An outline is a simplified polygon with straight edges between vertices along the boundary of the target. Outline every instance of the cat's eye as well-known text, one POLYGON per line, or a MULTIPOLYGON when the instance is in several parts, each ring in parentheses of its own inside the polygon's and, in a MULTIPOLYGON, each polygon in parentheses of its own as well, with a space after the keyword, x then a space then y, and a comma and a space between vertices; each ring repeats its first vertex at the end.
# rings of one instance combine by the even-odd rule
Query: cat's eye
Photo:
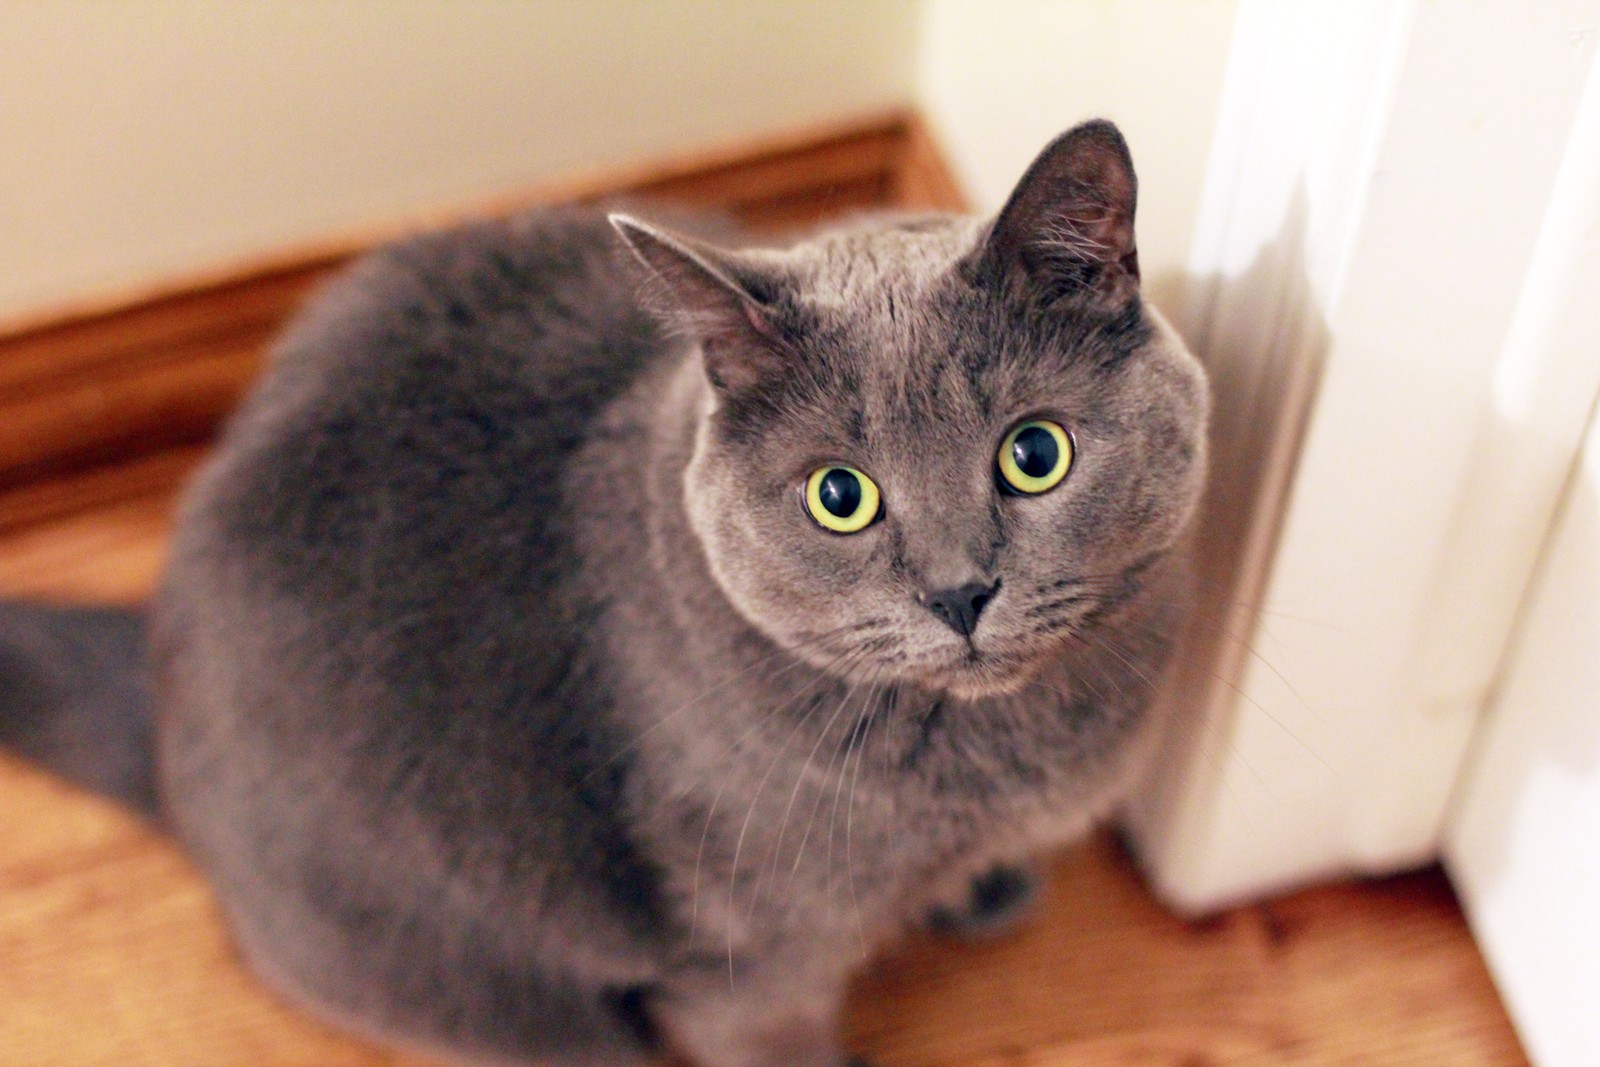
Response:
POLYGON ((805 507, 811 518, 827 530, 842 534, 856 533, 870 525, 879 515, 881 499, 878 488, 870 478, 856 469, 842 466, 828 466, 814 471, 807 479, 804 491, 805 507))
POLYGON ((997 456, 997 465, 1004 487, 1018 493, 1036 495, 1052 489, 1061 482, 1072 465, 1074 454, 1072 438, 1062 426, 1049 420, 1028 420, 1014 427, 1004 438, 997 456))

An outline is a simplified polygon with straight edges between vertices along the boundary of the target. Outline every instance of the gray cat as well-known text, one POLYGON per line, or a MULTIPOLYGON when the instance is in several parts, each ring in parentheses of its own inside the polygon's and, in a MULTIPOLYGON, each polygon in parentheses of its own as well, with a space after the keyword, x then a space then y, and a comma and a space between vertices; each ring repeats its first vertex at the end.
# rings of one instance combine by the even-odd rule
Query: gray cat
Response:
MULTIPOLYGON (((981 926, 1026 897, 1028 854, 1077 835, 1111 804, 1160 726, 1147 704, 1181 618, 1184 534, 1203 482, 1207 391, 1199 366, 1141 297, 1133 233, 1136 182, 1123 138, 1109 122, 1089 122, 1048 145, 995 221, 942 217, 855 224, 781 250, 722 250, 623 216, 548 211, 423 237, 370 256, 301 316, 185 502, 169 571, 151 611, 156 774, 163 815, 211 877, 246 957, 272 985, 329 1017, 387 1039, 478 1063, 632 1064, 672 1050, 705 1067, 840 1067, 837 1015, 846 976, 885 941, 917 922, 981 926)), ((143 745, 143 697, 131 668, 143 635, 128 617, 12 607, 0 627, 0 722, 14 745, 127 795, 149 790, 138 760, 85 757, 84 724, 119 710, 131 726, 98 728, 112 748, 143 745)))

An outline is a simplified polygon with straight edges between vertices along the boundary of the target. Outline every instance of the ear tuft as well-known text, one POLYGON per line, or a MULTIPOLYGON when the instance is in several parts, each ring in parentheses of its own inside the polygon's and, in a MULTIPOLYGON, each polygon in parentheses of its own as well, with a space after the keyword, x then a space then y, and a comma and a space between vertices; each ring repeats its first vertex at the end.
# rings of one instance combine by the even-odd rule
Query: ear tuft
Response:
POLYGON ((661 229, 625 214, 613 213, 607 218, 635 256, 650 270, 666 292, 668 322, 695 337, 702 346, 707 374, 715 387, 736 391, 756 388, 783 370, 788 362, 770 297, 779 280, 738 253, 727 252, 661 229))
POLYGON ((1121 310, 1138 297, 1140 278, 1134 234, 1137 182, 1126 143, 1116 125, 1104 119, 1079 124, 1050 143, 1030 166, 995 221, 973 263, 981 276, 994 278, 1002 283, 1021 281, 1028 291, 1048 305, 1063 301, 1110 312, 1121 310))

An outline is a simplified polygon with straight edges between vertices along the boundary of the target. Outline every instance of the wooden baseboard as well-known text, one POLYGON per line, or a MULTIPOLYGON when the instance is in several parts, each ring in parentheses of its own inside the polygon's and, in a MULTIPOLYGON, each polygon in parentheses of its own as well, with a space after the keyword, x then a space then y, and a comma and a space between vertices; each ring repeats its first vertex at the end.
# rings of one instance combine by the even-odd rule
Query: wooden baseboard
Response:
MULTIPOLYGON (((141 292, 0 329, 0 505, 26 487, 29 519, 37 522, 44 501, 83 501, 80 491, 41 495, 31 489, 38 481, 65 479, 78 486, 97 484, 93 469, 207 441, 257 374, 266 347, 311 288, 350 258, 407 232, 544 204, 632 197, 718 207, 757 231, 779 231, 861 209, 961 210, 965 201, 922 122, 913 112, 896 112, 515 192, 484 202, 449 207, 358 233, 344 234, 194 278, 156 284, 141 292)), ((0 528, 18 521, 0 506, 0 528)))

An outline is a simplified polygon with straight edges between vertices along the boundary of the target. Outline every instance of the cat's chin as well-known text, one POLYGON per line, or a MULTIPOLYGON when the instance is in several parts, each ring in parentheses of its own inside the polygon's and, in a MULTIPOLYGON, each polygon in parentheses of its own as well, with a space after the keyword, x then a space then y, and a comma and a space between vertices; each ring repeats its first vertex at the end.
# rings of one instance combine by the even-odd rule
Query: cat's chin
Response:
POLYGON ((958 699, 973 701, 1013 695, 1028 686, 1037 675, 1037 664, 1013 658, 1006 658, 985 654, 970 654, 954 662, 929 671, 915 680, 925 688, 940 691, 958 699))

